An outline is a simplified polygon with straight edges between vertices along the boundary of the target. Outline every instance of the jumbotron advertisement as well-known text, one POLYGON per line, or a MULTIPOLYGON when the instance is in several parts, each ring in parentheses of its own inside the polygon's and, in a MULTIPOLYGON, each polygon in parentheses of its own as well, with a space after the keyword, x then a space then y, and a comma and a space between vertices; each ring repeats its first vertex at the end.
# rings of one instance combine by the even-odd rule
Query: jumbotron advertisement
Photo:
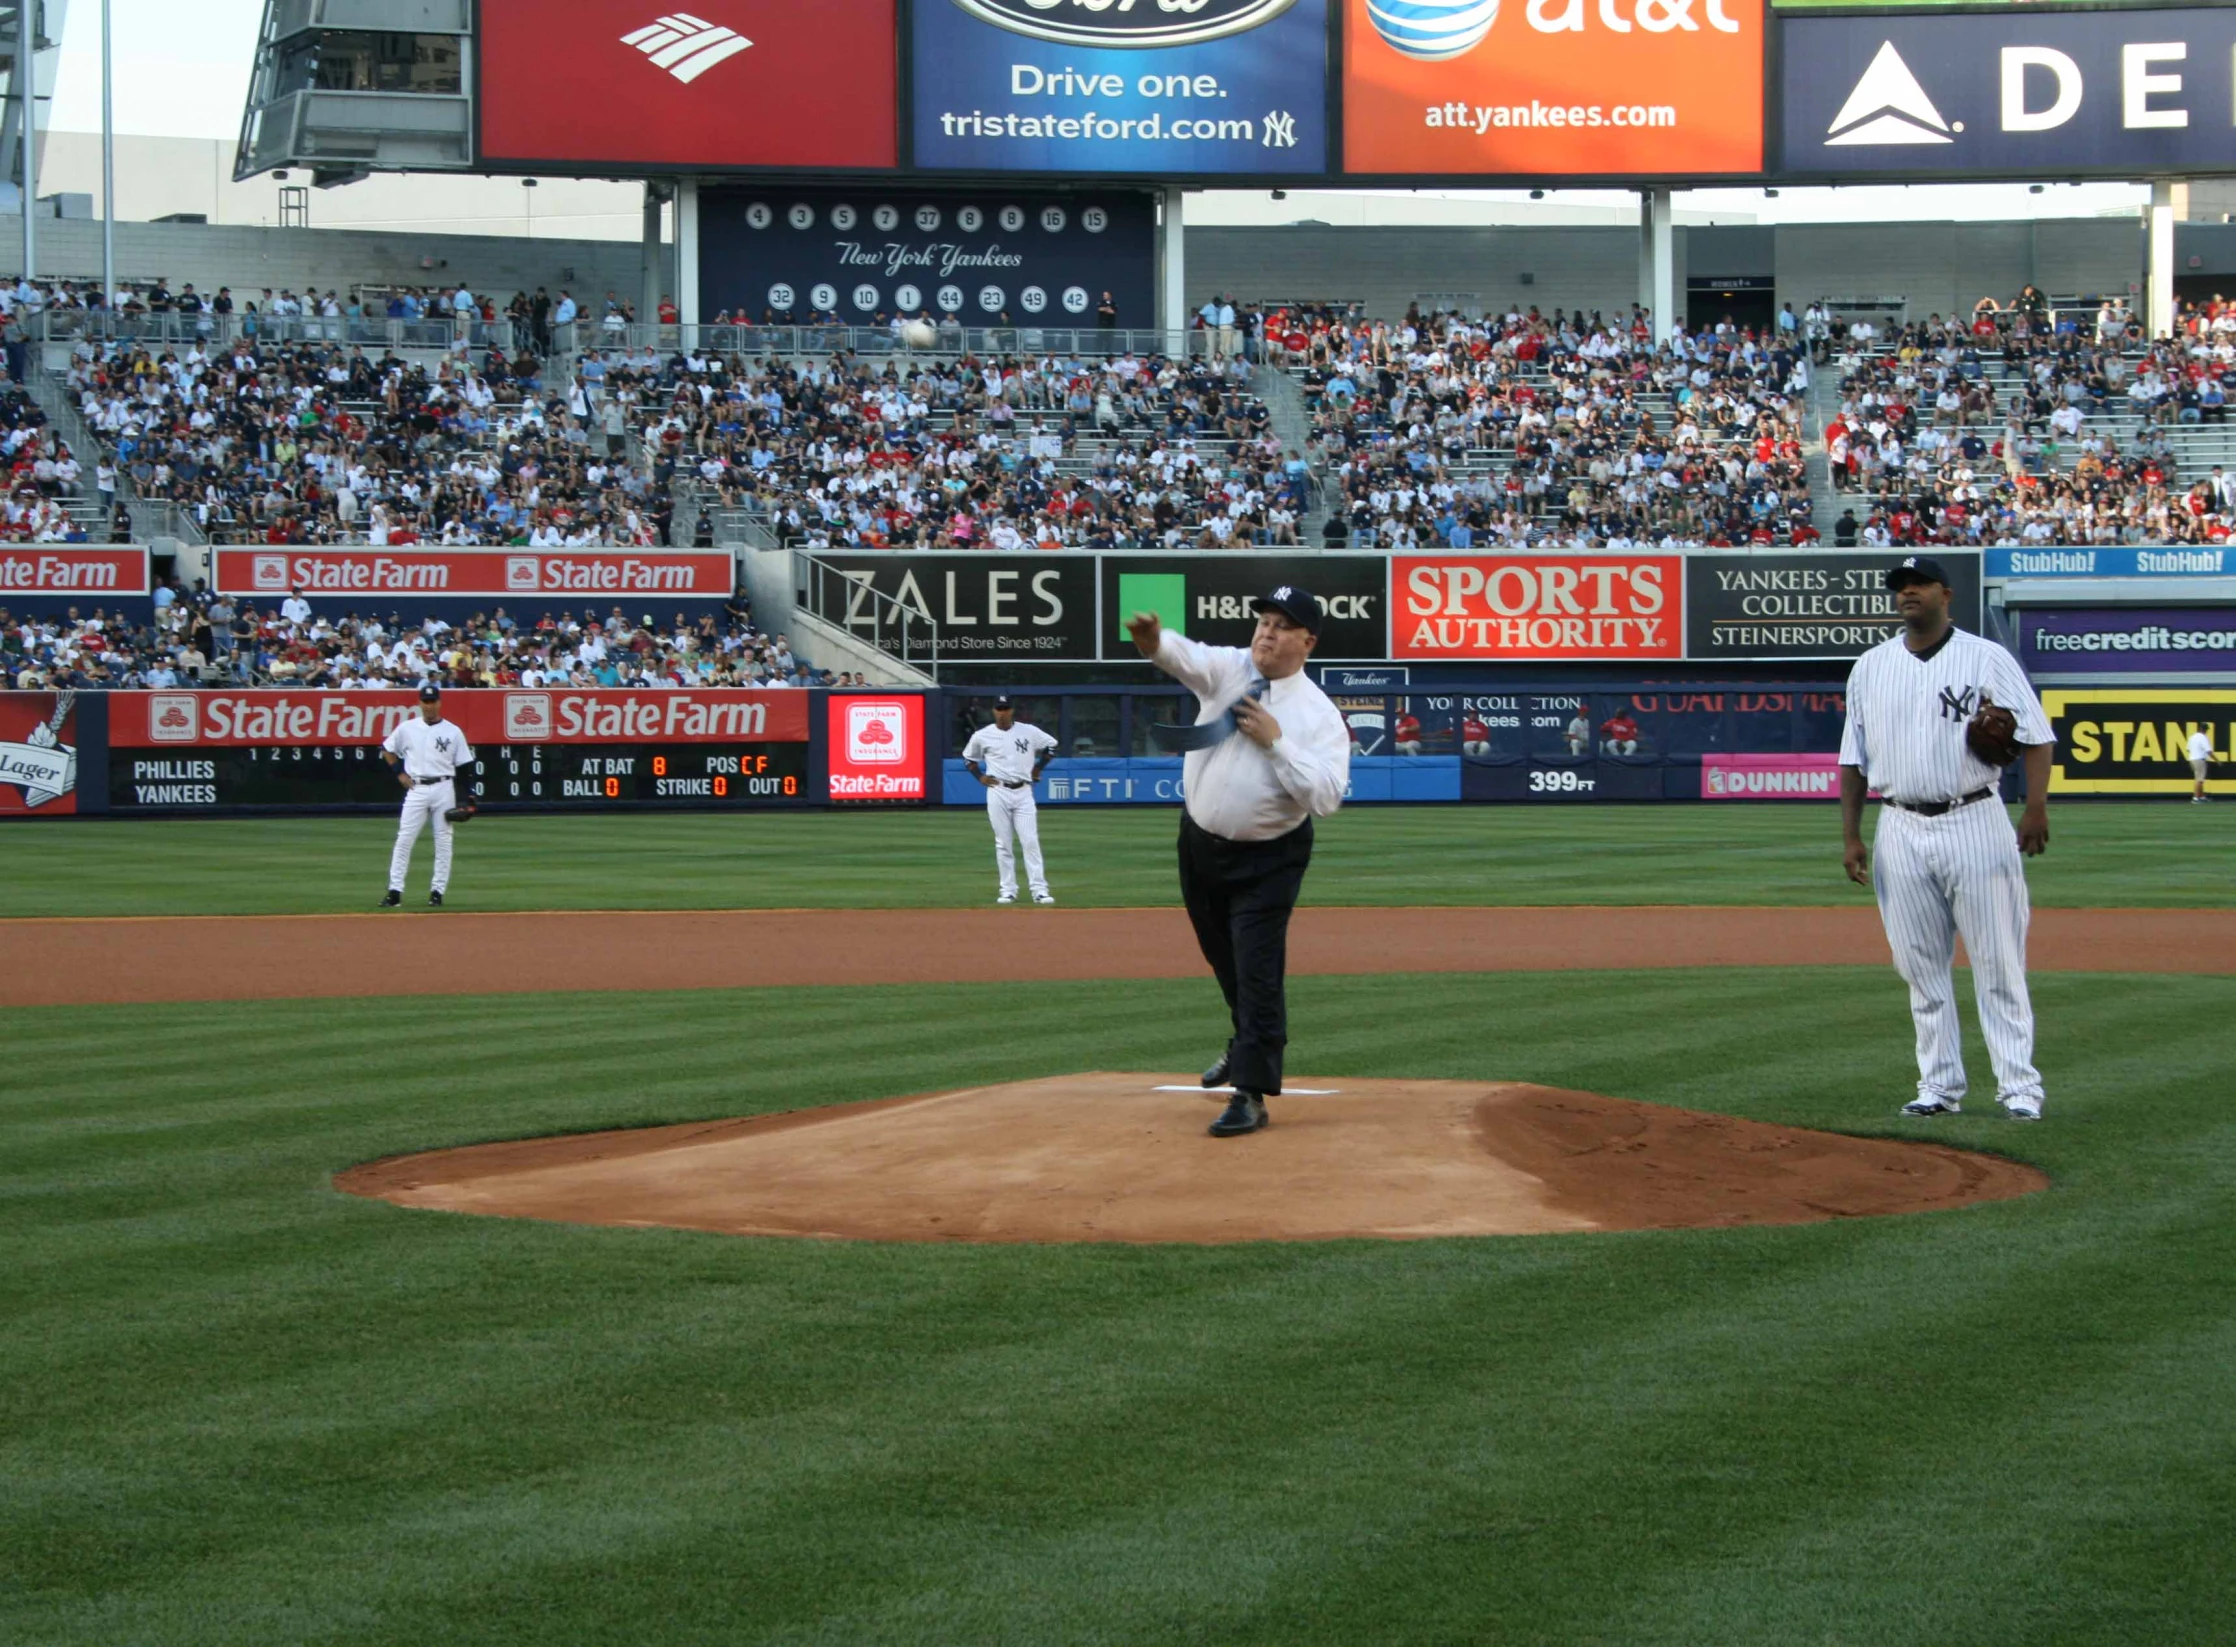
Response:
POLYGON ((811 0, 697 0, 698 10, 657 13, 637 0, 479 0, 478 159, 493 173, 585 169, 604 175, 816 173, 825 183, 879 177, 1197 182, 1593 182, 2206 176, 2236 171, 2229 134, 2236 79, 2236 9, 2197 5, 1808 6, 1773 0, 811 0))

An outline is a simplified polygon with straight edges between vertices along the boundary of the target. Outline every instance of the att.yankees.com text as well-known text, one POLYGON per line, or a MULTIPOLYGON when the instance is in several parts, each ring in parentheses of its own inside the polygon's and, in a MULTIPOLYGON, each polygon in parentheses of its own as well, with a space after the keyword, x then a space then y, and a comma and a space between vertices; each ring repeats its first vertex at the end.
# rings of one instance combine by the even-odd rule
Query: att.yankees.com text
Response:
POLYGON ((1668 105, 1551 105, 1536 101, 1524 104, 1473 105, 1461 100, 1425 106, 1423 113, 1425 126, 1478 135, 1499 129, 1620 127, 1641 128, 1675 128, 1679 123, 1677 109, 1668 105))

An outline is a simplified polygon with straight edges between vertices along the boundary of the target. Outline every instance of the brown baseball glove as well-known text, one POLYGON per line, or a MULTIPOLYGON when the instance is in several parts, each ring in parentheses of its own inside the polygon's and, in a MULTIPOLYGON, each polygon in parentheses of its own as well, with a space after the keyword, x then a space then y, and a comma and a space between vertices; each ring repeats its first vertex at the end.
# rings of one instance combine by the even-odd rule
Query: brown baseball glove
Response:
POLYGON ((448 808, 444 814, 445 820, 453 825, 462 824, 478 815, 478 806, 472 803, 448 808))
POLYGON ((2020 751, 2015 715, 2009 709, 1994 704, 1983 691, 1980 704, 1966 728, 1966 740, 1973 753, 1986 763, 1998 767, 2007 766, 2017 759, 2020 751))

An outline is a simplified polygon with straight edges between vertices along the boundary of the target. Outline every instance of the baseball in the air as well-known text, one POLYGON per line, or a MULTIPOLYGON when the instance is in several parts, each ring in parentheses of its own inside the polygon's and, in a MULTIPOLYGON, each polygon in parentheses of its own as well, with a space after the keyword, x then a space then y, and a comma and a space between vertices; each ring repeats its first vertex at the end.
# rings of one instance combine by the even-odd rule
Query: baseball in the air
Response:
POLYGON ((924 349, 933 347, 937 341, 937 330, 929 321, 918 319, 905 322, 901 330, 902 341, 910 348, 924 349))

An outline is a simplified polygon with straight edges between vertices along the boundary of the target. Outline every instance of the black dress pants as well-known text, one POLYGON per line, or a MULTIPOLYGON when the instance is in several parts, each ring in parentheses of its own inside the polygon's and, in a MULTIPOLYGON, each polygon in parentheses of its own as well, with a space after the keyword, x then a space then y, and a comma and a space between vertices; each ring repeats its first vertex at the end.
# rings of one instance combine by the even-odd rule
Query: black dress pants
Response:
POLYGON ((1230 1078, 1235 1088, 1270 1096, 1280 1092, 1286 1037, 1285 976, 1287 927, 1312 853, 1313 829, 1310 818, 1285 836, 1262 842, 1234 841, 1206 832, 1183 811, 1178 852, 1181 892, 1202 952, 1216 976, 1231 1013, 1230 1078))

